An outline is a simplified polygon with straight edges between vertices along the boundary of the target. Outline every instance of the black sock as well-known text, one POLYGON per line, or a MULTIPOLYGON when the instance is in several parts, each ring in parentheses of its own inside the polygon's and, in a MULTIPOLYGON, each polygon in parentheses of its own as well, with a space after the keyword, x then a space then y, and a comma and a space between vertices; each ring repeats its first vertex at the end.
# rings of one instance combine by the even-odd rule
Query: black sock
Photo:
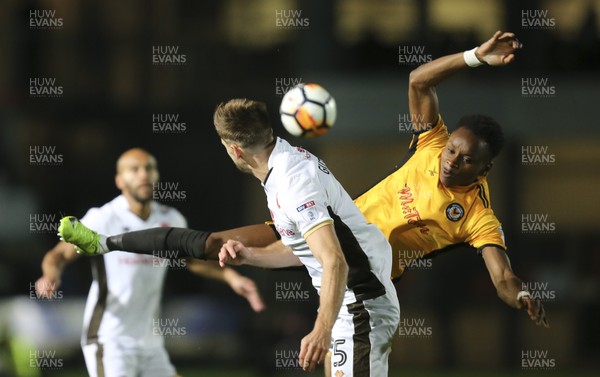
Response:
POLYGON ((205 242, 211 232, 193 230, 185 228, 168 228, 160 227, 144 230, 130 232, 108 237, 106 243, 110 250, 117 250, 163 257, 168 257, 174 259, 187 257, 191 257, 201 259, 206 259, 205 252, 205 242))

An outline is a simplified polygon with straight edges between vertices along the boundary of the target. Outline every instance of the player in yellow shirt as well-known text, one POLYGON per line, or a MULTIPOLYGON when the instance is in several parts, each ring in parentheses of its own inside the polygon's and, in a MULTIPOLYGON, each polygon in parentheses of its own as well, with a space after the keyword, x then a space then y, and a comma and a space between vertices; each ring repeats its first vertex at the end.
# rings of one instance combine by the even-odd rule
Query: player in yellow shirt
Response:
POLYGON ((502 133, 499 127, 491 118, 479 115, 464 117, 459 123, 459 129, 450 135, 440 115, 432 128, 415 133, 406 162, 391 174, 356 199, 355 202, 369 222, 376 224, 388 238, 394 252, 393 279, 398 279, 404 271, 404 267, 414 258, 422 258, 435 251, 441 250, 449 246, 467 243, 482 252, 485 247, 496 247, 506 249, 501 225, 490 206, 487 181, 485 175, 491 164, 491 154, 487 145, 475 150, 463 139, 465 135, 483 130, 494 139, 490 142, 499 148, 502 138, 502 133), (485 163, 484 171, 475 171, 458 180, 456 176, 459 168, 476 162, 485 163), (459 153, 453 143, 459 143, 465 146, 459 153))
POLYGON ((548 327, 543 306, 539 300, 532 300, 529 292, 522 290, 523 283, 512 271, 507 254, 502 227, 491 208, 486 177, 504 142, 501 128, 492 118, 482 115, 464 116, 458 123, 458 128, 450 134, 440 115, 435 86, 459 71, 480 65, 502 66, 514 61, 516 50, 522 47, 513 34, 497 31, 492 38, 475 49, 442 57, 420 66, 409 74, 409 108, 414 127, 414 134, 405 163, 354 201, 370 223, 376 224, 390 241, 395 257, 392 279, 400 277, 407 262, 406 257, 422 257, 450 246, 465 243, 474 247, 482 257, 499 296, 507 304, 517 309, 526 308, 531 319, 537 324, 548 327))

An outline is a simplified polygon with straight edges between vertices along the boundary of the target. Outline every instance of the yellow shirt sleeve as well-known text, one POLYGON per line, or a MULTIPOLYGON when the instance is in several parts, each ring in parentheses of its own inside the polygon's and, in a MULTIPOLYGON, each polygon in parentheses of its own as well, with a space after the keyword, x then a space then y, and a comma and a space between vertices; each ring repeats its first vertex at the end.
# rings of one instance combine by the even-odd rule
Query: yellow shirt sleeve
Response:
POLYGON ((494 245, 504 249, 506 249, 504 235, 501 224, 491 209, 486 208, 477 216, 470 220, 466 227, 467 237, 466 242, 477 249, 487 245, 494 245))
POLYGON ((448 130, 440 114, 436 123, 434 127, 429 130, 423 132, 415 133, 411 142, 410 147, 411 149, 416 147, 416 152, 421 151, 432 148, 437 149, 443 148, 446 144, 448 140, 449 136, 448 130))

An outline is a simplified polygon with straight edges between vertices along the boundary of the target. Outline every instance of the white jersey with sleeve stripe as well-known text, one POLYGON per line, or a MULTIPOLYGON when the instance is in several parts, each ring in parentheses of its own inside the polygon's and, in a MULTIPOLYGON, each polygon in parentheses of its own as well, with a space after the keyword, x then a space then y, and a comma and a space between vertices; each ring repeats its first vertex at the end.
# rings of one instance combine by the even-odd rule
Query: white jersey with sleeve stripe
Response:
MULTIPOLYGON (((92 259, 93 280, 85 307, 82 344, 116 342, 125 348, 155 347, 163 345, 163 337, 155 334, 154 325, 159 318, 159 313, 163 284, 167 267, 160 259, 153 256, 116 251, 92 259)), ((91 208, 80 221, 94 231, 108 236, 126 232, 158 227, 187 227, 187 222, 180 212, 171 207, 152 201, 150 216, 145 221, 132 212, 125 197, 121 195, 99 208, 91 208)))
POLYGON ((313 231, 326 224, 333 224, 337 236, 349 268, 347 285, 344 298, 344 305, 385 295, 391 270, 391 248, 381 231, 374 225, 367 222, 348 194, 322 161, 304 149, 292 146, 285 140, 278 138, 268 161, 269 172, 263 183, 272 218, 283 243, 291 248, 293 252, 307 268, 315 288, 320 292, 322 275, 322 267, 310 250, 305 239, 313 231))

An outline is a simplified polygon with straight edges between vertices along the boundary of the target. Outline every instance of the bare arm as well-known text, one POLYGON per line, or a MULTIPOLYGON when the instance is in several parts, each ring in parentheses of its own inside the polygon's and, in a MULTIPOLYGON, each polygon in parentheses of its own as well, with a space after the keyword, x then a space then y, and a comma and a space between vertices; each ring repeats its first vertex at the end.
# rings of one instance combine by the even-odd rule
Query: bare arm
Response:
POLYGON ((498 247, 492 246, 487 246, 482 251, 482 255, 489 273, 498 295, 506 304, 516 309, 526 309, 531 319, 538 325, 542 325, 545 327, 549 327, 543 306, 539 299, 532 300, 531 298, 526 296, 518 300, 517 296, 523 287, 522 282, 514 273, 511 268, 509 259, 504 250, 498 247))
MULTIPOLYGON (((439 111, 439 104, 435 86, 461 70, 468 67, 463 57, 463 51, 439 58, 418 67, 410 73, 409 82, 409 108, 415 131, 421 131, 430 128, 437 122, 439 111)), ((516 50, 522 46, 515 37, 513 33, 504 33, 497 31, 492 38, 485 42, 475 52, 478 59, 486 64, 495 66, 506 65, 514 60, 516 50)))
POLYGON ((40 297, 44 297, 51 298, 54 292, 56 292, 60 286, 62 273, 66 265, 79 257, 73 245, 60 240, 52 249, 50 249, 45 255, 42 262, 42 276, 35 282, 36 294, 40 297))
POLYGON ((186 260, 186 268, 191 272, 196 275, 206 278, 216 280, 227 283, 225 275, 225 269, 221 268, 216 262, 210 261, 199 260, 194 258, 188 257, 186 260))
POLYGON ((307 243, 311 251, 322 266, 323 270, 320 297, 319 311, 312 331, 302 339, 299 359, 304 370, 311 371, 319 364, 323 362, 328 350, 331 340, 331 332, 339 313, 343 300, 347 282, 348 266, 335 233, 332 225, 328 224, 320 227, 306 238, 307 243))
POLYGON ((245 264, 258 267, 269 268, 280 268, 296 266, 303 266, 298 257, 294 255, 290 248, 286 247, 281 241, 276 241, 265 247, 246 247, 242 242, 235 240, 229 240, 222 245, 219 255, 219 263, 223 268, 226 264, 239 265, 245 264))
POLYGON ((246 226, 225 231, 213 232, 209 235, 206 241, 206 254, 210 256, 214 256, 216 260, 223 244, 230 240, 235 240, 240 242, 247 246, 254 247, 265 247, 277 242, 278 239, 270 226, 263 223, 254 225, 246 226))
POLYGON ((259 312, 264 310, 265 306, 257 287, 253 280, 240 274, 232 268, 221 268, 215 261, 204 261, 192 258, 186 258, 186 266, 190 272, 200 276, 224 282, 228 284, 232 290, 247 300, 254 311, 259 312))

